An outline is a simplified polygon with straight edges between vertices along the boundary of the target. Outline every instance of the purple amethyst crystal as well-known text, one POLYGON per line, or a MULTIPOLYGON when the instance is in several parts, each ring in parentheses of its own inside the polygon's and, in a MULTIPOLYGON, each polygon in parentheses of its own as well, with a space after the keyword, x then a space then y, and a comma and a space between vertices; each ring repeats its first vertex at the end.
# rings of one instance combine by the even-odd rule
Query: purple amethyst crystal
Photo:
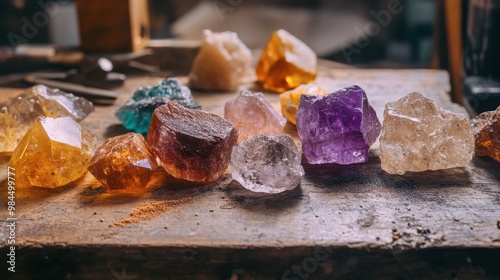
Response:
POLYGON ((364 90, 358 86, 354 85, 323 96, 302 95, 296 116, 298 133, 302 143, 302 150, 308 162, 312 164, 334 163, 343 164, 350 164, 368 161, 368 152, 371 145, 375 142, 381 131, 381 125, 373 108, 369 103, 364 90))

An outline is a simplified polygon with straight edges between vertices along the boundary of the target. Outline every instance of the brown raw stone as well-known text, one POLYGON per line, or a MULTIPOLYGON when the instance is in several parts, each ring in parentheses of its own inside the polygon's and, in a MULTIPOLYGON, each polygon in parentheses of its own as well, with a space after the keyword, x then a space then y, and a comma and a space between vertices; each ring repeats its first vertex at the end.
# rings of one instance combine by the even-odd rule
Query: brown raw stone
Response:
POLYGON ((471 124, 475 138, 475 151, 477 155, 482 156, 488 156, 494 159, 495 161, 500 162, 500 106, 494 111, 485 112, 471 120, 471 124))
POLYGON ((173 177, 192 182, 203 183, 214 182, 224 174, 228 166, 232 149, 237 143, 238 133, 233 125, 219 116, 199 110, 187 109, 174 102, 169 102, 154 111, 148 134, 148 139, 153 155, 157 156, 160 161, 160 165, 173 177))

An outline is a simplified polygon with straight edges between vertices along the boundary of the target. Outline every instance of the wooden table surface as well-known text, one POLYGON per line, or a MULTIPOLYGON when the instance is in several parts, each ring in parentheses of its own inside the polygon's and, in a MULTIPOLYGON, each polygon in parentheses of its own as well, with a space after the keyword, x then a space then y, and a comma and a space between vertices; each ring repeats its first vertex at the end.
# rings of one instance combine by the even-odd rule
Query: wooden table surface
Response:
MULTIPOLYGON (((500 279, 500 165, 487 158, 475 158, 467 168, 409 174, 402 176, 388 174, 381 170, 377 143, 374 143, 368 163, 345 166, 333 165, 304 165, 306 174, 300 186, 292 191, 276 195, 258 195, 244 189, 227 174, 216 183, 206 186, 190 186, 172 179, 159 170, 150 192, 139 198, 109 196, 90 174, 69 187, 54 190, 36 189, 18 189, 16 195, 17 227, 16 236, 17 272, 13 274, 2 269, 0 277, 56 279, 253 279, 257 278, 284 279, 390 278, 407 279, 421 278, 500 279)), ((429 70, 362 70, 325 68, 317 82, 330 91, 355 83, 364 88, 380 119, 386 102, 394 101, 412 91, 419 91, 435 100, 440 106, 459 112, 466 111, 448 100, 449 82, 446 72, 429 70)), ((126 132, 113 114, 117 106, 123 103, 137 86, 153 84, 160 79, 151 77, 138 77, 128 79, 115 106, 100 107, 81 123, 101 140, 126 132)), ((194 93, 206 111, 223 114, 223 103, 237 93, 194 93)), ((7 250, 6 203, 2 203, 1 246, 3 259, 7 250)), ((5 186, 7 159, 4 155, 0 168, 0 182, 5 186)), ((271 103, 279 109, 278 94, 266 94, 271 103)), ((2 89, 0 100, 16 94, 16 90, 2 89)), ((295 128, 287 123, 286 131, 298 141, 295 128)), ((6 187, 0 196, 6 201, 6 187)))

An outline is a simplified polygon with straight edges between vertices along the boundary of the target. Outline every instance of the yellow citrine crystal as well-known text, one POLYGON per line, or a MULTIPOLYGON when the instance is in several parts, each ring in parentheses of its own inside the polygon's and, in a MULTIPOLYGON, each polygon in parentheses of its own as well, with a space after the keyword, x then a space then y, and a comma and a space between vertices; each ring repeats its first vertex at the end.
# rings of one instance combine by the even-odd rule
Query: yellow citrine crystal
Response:
POLYGON ((9 165, 15 169, 17 186, 33 186, 49 188, 53 188, 63 186, 78 179, 85 174, 87 165, 92 157, 96 141, 96 137, 82 127, 72 119, 68 117, 59 118, 39 117, 30 127, 28 131, 14 151, 10 160, 9 165))
POLYGON ((296 114, 299 106, 301 95, 315 95, 322 96, 327 95, 327 92, 318 85, 314 83, 311 84, 305 84, 300 86, 295 89, 287 91, 281 94, 280 95, 280 99, 282 114, 288 121, 296 125, 296 114))
POLYGON ((283 29, 274 32, 271 36, 265 48, 262 53, 256 69, 256 73, 258 81, 262 82, 264 88, 276 92, 281 92, 298 87, 299 85, 309 83, 315 79, 317 74, 317 58, 315 53, 304 43, 283 29))

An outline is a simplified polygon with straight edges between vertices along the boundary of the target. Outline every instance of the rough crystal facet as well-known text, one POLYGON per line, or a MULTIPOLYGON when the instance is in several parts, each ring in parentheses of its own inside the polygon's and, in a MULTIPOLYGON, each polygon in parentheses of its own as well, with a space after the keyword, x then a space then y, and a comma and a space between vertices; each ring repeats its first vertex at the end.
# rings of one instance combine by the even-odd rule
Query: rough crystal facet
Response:
POLYGON ((192 182, 207 183, 217 181, 225 172, 229 163, 231 151, 237 141, 238 133, 234 126, 219 116, 199 110, 190 110, 183 107, 174 102, 170 102, 165 105, 158 107, 154 112, 151 124, 148 133, 148 140, 152 152, 160 161, 161 166, 171 175, 177 178, 192 182))
POLYGON ((126 129, 143 134, 147 132, 150 124, 152 115, 155 109, 165 104, 170 101, 174 101, 182 105, 187 108, 196 109, 201 108, 199 104, 193 97, 189 88, 181 84, 177 78, 169 78, 160 82, 153 86, 143 87, 138 88, 129 100, 121 107, 116 111, 116 116, 123 124, 126 129))
POLYGON ((15 168, 17 186, 32 186, 48 188, 53 188, 63 186, 78 179, 85 174, 87 165, 91 159, 93 154, 96 142, 96 137, 82 127, 72 119, 67 117, 59 118, 39 117, 31 126, 28 131, 14 151, 10 160, 9 165, 15 168))
POLYGON ((290 122, 295 125, 296 123, 296 115, 299 105, 301 95, 317 95, 322 96, 327 95, 327 92, 318 85, 314 83, 310 84, 305 84, 300 86, 295 89, 290 90, 280 94, 280 100, 282 111, 282 115, 290 122))
POLYGON ((234 148, 231 155, 231 169, 233 179, 237 181, 245 188, 255 192, 272 193, 278 193, 293 189, 300 184, 301 180, 304 175, 304 170, 301 164, 301 154, 290 135, 283 135, 275 136, 259 135, 246 141, 244 141, 234 148))
POLYGON ((485 112, 471 120, 472 127, 475 138, 475 151, 477 155, 482 156, 488 156, 494 159, 495 161, 500 162, 500 106, 494 111, 485 112))
POLYGON ((225 103, 224 112, 224 118, 234 125, 237 129, 240 135, 238 140, 243 141, 260 134, 264 134, 271 135, 278 134, 282 131, 286 124, 286 119, 281 116, 264 97, 263 93, 253 93, 247 90, 244 90, 235 98, 225 103))
POLYGON ((43 116, 43 111, 37 98, 26 94, 21 94, 13 99, 8 103, 0 105, 0 153, 11 153, 16 147, 29 128, 31 124, 35 121, 38 116, 43 116))
POLYGON ((83 120, 86 116, 92 112, 94 108, 91 102, 81 97, 77 97, 72 94, 68 93, 41 85, 38 85, 28 89, 23 93, 3 104, 0 104, 0 153, 9 153, 13 151, 30 126, 39 116, 60 117, 70 117, 77 121, 83 120))
POLYGON ((312 164, 321 164, 328 163, 349 164, 367 162, 369 149, 376 140, 380 133, 381 125, 373 108, 369 103, 364 90, 355 85, 324 96, 302 95, 296 116, 298 133, 301 140, 303 152, 308 162, 312 164))
POLYGON ((414 172, 419 172, 427 170, 436 170, 467 166, 474 154, 474 138, 468 118, 464 115, 440 109, 435 102, 419 93, 412 93, 397 101, 386 104, 384 114, 383 128, 380 139, 380 156, 382 169, 391 174, 403 174, 409 171, 414 172))
POLYGON ((93 103, 84 98, 76 96, 70 93, 67 93, 60 90, 47 87, 43 85, 37 85, 27 90, 27 94, 32 94, 37 97, 46 116, 54 118, 65 117, 70 117, 79 122, 88 116, 94 109, 93 103))
POLYGON ((272 34, 265 48, 262 52, 260 59, 256 68, 256 73, 258 81, 262 82, 264 88, 272 91, 281 92, 298 87, 299 85, 308 83, 316 79, 317 71, 317 58, 315 53, 304 43, 283 29, 280 29, 272 34))
POLYGON ((107 139, 96 151, 88 167, 89 172, 108 190, 135 194, 139 194, 143 193, 157 166, 156 159, 152 155, 149 149, 149 146, 141 134, 133 133, 128 133, 123 135, 118 136, 107 139))
POLYGON ((198 89, 210 91, 220 90, 227 91, 236 90, 250 70, 252 58, 251 51, 245 46, 234 32, 227 32, 215 33, 208 30, 204 30, 201 48, 194 61, 190 75, 190 86, 198 89))

